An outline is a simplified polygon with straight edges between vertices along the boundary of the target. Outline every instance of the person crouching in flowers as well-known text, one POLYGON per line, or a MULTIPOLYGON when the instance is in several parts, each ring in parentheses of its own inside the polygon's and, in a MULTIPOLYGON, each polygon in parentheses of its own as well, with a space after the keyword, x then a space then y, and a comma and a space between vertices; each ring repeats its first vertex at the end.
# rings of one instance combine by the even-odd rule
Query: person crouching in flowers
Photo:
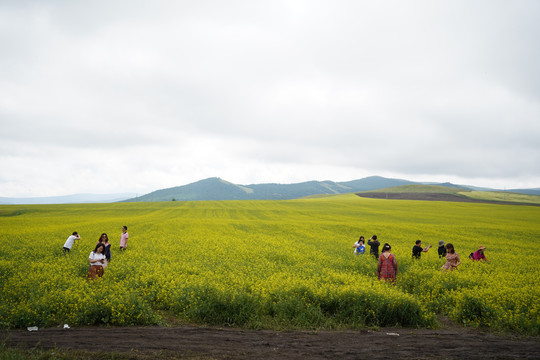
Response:
POLYGON ((90 254, 89 259, 90 263, 90 267, 89 271, 87 275, 87 280, 93 280, 97 277, 102 277, 104 273, 104 269, 103 266, 106 259, 104 252, 105 250, 105 245, 102 243, 98 243, 95 248, 90 254))
POLYGON ((461 263, 459 255, 456 253, 453 244, 449 243, 447 244, 446 245, 447 253, 446 258, 446 262, 442 267, 443 270, 449 270, 451 271, 457 268, 461 263))
POLYGON ((396 259, 394 255, 390 253, 391 247, 388 243, 385 243, 382 249, 382 253, 379 258, 377 269, 377 276, 379 280, 383 279, 387 281, 395 282, 398 270, 398 265, 396 259))

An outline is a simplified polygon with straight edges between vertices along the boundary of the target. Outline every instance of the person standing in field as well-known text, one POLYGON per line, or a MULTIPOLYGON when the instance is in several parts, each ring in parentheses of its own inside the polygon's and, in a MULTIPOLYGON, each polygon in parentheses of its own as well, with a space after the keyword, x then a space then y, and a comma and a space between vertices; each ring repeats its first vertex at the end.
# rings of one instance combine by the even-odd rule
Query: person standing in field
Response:
POLYGON ((379 249, 380 243, 377 239, 377 237, 378 236, 374 235, 368 240, 368 244, 371 248, 370 249, 370 255, 373 255, 377 260, 379 257, 379 249))
POLYGON ((439 258, 447 257, 446 256, 447 252, 447 250, 445 246, 445 242, 442 240, 440 240, 439 243, 438 252, 439 258))
POLYGON ((120 250, 125 250, 127 247, 127 241, 129 237, 129 235, 127 231, 127 226, 123 226, 122 231, 120 242, 120 250))
POLYGON ((481 245, 480 245, 478 250, 473 253, 470 255, 470 259, 474 261, 482 261, 489 262, 485 255, 485 246, 481 245))
POLYGON ((422 252, 427 252, 431 247, 432 246, 428 244, 428 246, 424 248, 422 248, 422 245, 421 240, 417 240, 415 244, 412 249, 412 254, 413 258, 420 259, 421 257, 422 252))
POLYGON ((105 249, 105 245, 102 243, 98 243, 93 251, 89 255, 90 268, 86 278, 88 280, 92 279, 93 280, 98 277, 102 277, 104 273, 104 269, 103 265, 105 264, 106 259, 104 253, 105 249))
POLYGON ((448 270, 453 271, 453 270, 458 268, 458 267, 461 263, 459 255, 456 253, 453 244, 449 243, 447 244, 446 245, 447 253, 446 258, 446 262, 443 266, 442 269, 444 270, 448 270))
POLYGON ((359 240, 353 245, 354 250, 354 254, 358 255, 360 254, 364 254, 365 252, 365 243, 364 236, 360 236, 359 240))
POLYGON ((63 247, 63 250, 64 254, 68 254, 70 251, 75 241, 80 239, 80 235, 75 231, 67 239, 63 247))
POLYGON ((383 279, 386 281, 390 281, 395 283, 396 278, 398 270, 398 265, 396 259, 394 255, 390 253, 391 247, 388 243, 385 243, 382 249, 382 253, 379 258, 377 269, 377 276, 379 280, 383 279))
POLYGON ((104 252, 107 262, 109 262, 111 259, 111 244, 106 233, 103 233, 101 238, 100 239, 105 247, 104 252))

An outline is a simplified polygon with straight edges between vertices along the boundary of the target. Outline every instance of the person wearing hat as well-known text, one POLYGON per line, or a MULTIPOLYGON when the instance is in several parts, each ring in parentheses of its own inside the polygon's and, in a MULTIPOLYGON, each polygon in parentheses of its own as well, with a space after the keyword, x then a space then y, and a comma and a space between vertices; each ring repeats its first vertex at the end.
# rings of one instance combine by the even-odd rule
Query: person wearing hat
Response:
POLYGON ((489 262, 485 255, 485 246, 481 245, 480 245, 478 250, 476 251, 470 256, 471 260, 476 261, 481 261, 489 262))
POLYGON ((447 251, 446 247, 445 246, 445 242, 442 240, 440 240, 439 243, 438 252, 439 258, 443 258, 446 257, 447 251))

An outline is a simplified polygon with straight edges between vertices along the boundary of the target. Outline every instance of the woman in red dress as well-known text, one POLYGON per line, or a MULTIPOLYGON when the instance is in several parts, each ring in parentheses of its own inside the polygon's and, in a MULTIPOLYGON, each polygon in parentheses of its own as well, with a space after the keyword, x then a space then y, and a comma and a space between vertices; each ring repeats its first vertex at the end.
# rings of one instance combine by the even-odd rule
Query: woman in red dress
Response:
POLYGON ((382 254, 380 255, 377 270, 377 276, 379 280, 383 279, 387 281, 395 282, 398 270, 398 267, 396 259, 394 255, 390 253, 391 246, 387 242, 382 249, 382 254))

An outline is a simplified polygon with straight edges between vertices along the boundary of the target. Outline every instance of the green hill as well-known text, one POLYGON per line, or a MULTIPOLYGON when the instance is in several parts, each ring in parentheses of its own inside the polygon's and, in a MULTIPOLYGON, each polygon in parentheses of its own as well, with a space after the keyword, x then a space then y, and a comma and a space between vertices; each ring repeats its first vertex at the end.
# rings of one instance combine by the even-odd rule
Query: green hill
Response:
POLYGON ((126 202, 145 201, 174 201, 209 200, 284 200, 301 198, 316 195, 328 195, 349 193, 379 189, 385 187, 414 183, 410 181, 397 179, 391 179, 375 176, 347 182, 319 181, 313 181, 291 184, 279 184, 275 183, 244 185, 238 185, 216 177, 205 179, 187 185, 158 190, 142 196, 126 200, 126 202))

